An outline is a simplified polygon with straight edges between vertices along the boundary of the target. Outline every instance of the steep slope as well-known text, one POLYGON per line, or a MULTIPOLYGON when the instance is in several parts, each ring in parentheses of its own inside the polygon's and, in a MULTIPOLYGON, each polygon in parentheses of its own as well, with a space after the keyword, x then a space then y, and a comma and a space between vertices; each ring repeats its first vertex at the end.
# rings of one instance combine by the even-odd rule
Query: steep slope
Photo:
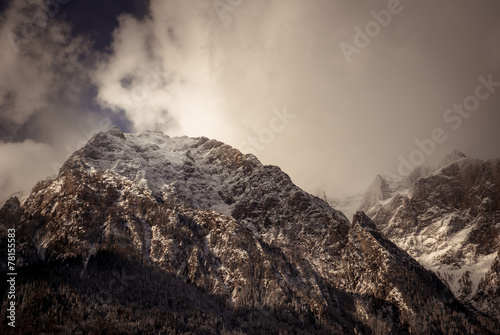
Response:
MULTIPOLYGON (((2 246, 6 243, 6 229, 15 227, 18 241, 18 317, 23 333, 112 331, 124 333, 149 332, 208 333, 330 333, 341 334, 367 333, 384 334, 405 331, 424 334, 471 332, 480 333, 496 332, 492 322, 460 304, 438 278, 385 238, 364 214, 357 213, 352 223, 322 200, 301 190, 277 167, 262 165, 253 155, 244 155, 223 143, 205 138, 171 138, 161 133, 124 134, 117 127, 93 137, 88 144, 69 158, 56 178, 38 183, 22 206, 15 198, 8 201, 0 212, 0 235, 2 246)), ((2 285, 3 301, 1 318, 5 318, 6 302, 6 287, 2 285)))
POLYGON ((394 190, 391 190, 389 184, 385 179, 378 175, 366 191, 363 196, 360 205, 360 210, 365 211, 369 210, 371 208, 379 202, 389 198, 391 194, 394 190))
POLYGON ((499 270, 500 226, 500 160, 483 161, 469 158, 457 151, 443 159, 442 163, 432 174, 414 179, 412 183, 407 183, 408 187, 382 202, 378 202, 366 212, 388 238, 406 251, 428 269, 432 270, 447 283, 457 297, 463 302, 471 305, 483 312, 500 320, 500 314, 497 307, 500 302, 499 270))

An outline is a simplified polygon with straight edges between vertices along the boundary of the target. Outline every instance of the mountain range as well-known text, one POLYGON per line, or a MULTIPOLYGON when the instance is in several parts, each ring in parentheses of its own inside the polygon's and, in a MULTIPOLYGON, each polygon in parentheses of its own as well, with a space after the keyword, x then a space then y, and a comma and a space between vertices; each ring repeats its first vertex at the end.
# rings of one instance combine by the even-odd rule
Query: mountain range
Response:
POLYGON ((455 151, 443 158, 441 164, 434 169, 422 167, 415 169, 409 176, 396 181, 377 177, 362 198, 360 206, 374 222, 384 235, 414 258, 427 269, 437 274, 460 301, 500 321, 500 312, 497 307, 500 303, 500 260, 499 256, 500 244, 500 159, 484 161, 467 157, 462 153, 455 151))
MULTIPOLYGON (((435 172, 419 170, 403 181, 389 182, 380 176, 363 197, 364 211, 356 212, 351 219, 325 201, 302 190, 280 168, 261 164, 255 156, 241 152, 221 142, 207 138, 171 137, 157 131, 128 135, 115 127, 96 135, 66 161, 55 178, 40 181, 25 199, 10 198, 0 210, 0 272, 7 273, 8 229, 16 230, 16 329, 2 323, 2 333, 122 334, 499 334, 499 320, 495 305, 498 300, 498 219, 499 161, 484 162, 467 158, 453 159, 435 172)), ((4 281, 0 283, 2 298, 1 318, 6 321, 8 284, 4 281)))

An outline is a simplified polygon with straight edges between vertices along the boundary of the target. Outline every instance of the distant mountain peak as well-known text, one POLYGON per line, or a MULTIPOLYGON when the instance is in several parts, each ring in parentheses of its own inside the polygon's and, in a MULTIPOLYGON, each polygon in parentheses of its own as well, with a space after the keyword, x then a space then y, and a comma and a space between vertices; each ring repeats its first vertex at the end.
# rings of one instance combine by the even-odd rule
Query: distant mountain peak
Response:
POLYGON ((368 188, 363 197, 360 206, 360 210, 365 211, 371 208, 377 203, 386 199, 390 197, 391 193, 390 188, 388 183, 381 175, 377 175, 372 183, 368 188))
POLYGON ((460 300, 500 320, 500 313, 493 306, 497 306, 500 301, 497 292, 500 275, 499 233, 500 205, 500 159, 484 161, 470 158, 458 151, 453 151, 442 159, 441 165, 431 173, 424 168, 417 168, 401 185, 401 189, 385 201, 380 201, 367 212, 383 234, 427 268, 433 271, 446 282, 460 300))
POLYGON ((455 150, 453 150, 453 151, 443 157, 439 165, 438 164, 438 169, 442 168, 454 162, 467 157, 466 155, 459 151, 455 150))
POLYGON ((111 127, 107 132, 107 134, 118 137, 124 139, 125 139, 124 133, 123 132, 119 127, 115 125, 116 126, 111 127))

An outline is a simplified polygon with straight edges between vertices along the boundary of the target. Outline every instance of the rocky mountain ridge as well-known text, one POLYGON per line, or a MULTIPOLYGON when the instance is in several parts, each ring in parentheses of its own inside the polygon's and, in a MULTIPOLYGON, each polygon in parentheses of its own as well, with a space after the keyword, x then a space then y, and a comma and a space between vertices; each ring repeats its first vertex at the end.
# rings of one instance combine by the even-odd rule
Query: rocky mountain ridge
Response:
MULTIPOLYGON (((394 189, 391 193, 379 199, 370 196, 377 191, 369 189, 364 197, 375 200, 363 208, 373 220, 384 235, 403 249, 428 269, 436 273, 450 288, 460 301, 500 320, 500 315, 496 307, 500 302, 500 261, 499 257, 500 241, 500 159, 485 161, 469 158, 459 152, 454 152, 444 158, 436 169, 420 168, 404 179, 391 185, 394 189)), ((375 189, 383 184, 378 177, 372 185, 375 189)))
MULTIPOLYGON (((0 249, 4 248, 7 228, 16 228, 19 272, 19 328, 27 334, 40 332, 87 333, 97 330, 124 333, 158 333, 255 334, 266 333, 381 334, 410 332, 422 334, 473 333, 493 333, 497 331, 495 321, 461 304, 435 274, 427 270, 383 235, 374 223, 361 212, 355 215, 352 222, 324 201, 301 190, 278 167, 262 165, 253 155, 245 155, 223 143, 205 138, 172 138, 159 132, 126 135, 117 127, 99 133, 66 161, 55 179, 39 182, 23 204, 13 197, 0 210, 0 249)), ((6 286, 0 286, 3 298, 1 317, 5 318, 6 286)))

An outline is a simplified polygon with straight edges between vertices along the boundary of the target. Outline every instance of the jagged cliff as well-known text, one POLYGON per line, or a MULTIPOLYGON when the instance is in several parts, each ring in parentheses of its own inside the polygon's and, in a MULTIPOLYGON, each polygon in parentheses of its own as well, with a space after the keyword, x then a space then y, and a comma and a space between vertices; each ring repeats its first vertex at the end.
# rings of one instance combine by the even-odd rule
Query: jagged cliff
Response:
POLYGON ((368 214, 385 235, 428 269, 434 271, 451 289, 460 301, 500 321, 500 315, 497 307, 500 302, 500 262, 499 258, 500 240, 500 160, 483 161, 466 157, 462 153, 454 152, 443 158, 442 163, 434 170, 422 169, 399 183, 395 191, 383 201, 379 201, 369 209, 365 208, 368 214))

